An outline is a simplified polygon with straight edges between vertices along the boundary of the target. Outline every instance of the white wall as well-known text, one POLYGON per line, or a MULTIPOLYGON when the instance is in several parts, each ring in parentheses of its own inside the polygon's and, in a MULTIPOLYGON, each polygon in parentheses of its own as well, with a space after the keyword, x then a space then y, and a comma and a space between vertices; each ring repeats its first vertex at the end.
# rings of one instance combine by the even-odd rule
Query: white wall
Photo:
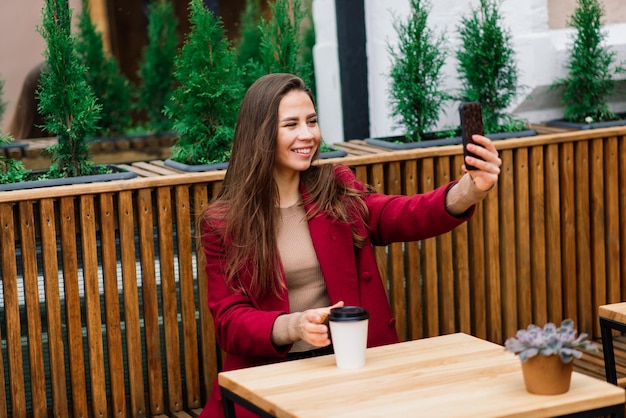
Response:
MULTIPOLYGON (((548 87, 557 79, 566 75, 565 63, 568 56, 567 50, 574 32, 569 29, 549 30, 547 0, 502 0, 501 10, 505 26, 512 34, 518 64, 520 85, 526 88, 509 111, 534 123, 562 117, 563 113, 559 98, 554 91, 548 92, 548 87)), ((402 128, 394 128, 395 122, 391 119, 388 96, 388 76, 390 65, 387 45, 397 43, 397 37, 392 24, 395 16, 405 20, 410 12, 409 0, 365 0, 365 8, 367 43, 366 47, 369 73, 370 133, 372 137, 402 134, 402 128)), ((334 19, 334 0, 314 0, 315 22, 318 41, 323 40, 316 48, 325 51, 325 55, 316 55, 316 71, 321 129, 327 142, 332 143, 344 140, 340 123, 341 114, 340 95, 337 103, 337 88, 338 72, 336 35, 329 29, 332 25, 329 21, 334 19)), ((476 5, 478 0, 467 1, 449 0, 431 0, 432 8, 429 19, 430 26, 437 33, 444 33, 448 41, 448 58, 444 67, 444 90, 453 91, 460 87, 456 71, 455 51, 459 44, 457 30, 461 18, 469 12, 470 4, 476 5)), ((605 25, 608 36, 605 42, 618 54, 617 60, 626 62, 626 23, 605 25)), ((451 103, 442 113, 438 129, 458 125, 457 103, 451 103)), ((622 93, 611 106, 614 111, 626 111, 626 94, 622 93)))
MULTIPOLYGON (((37 27, 41 25, 41 19, 44 0, 0 0, 0 77, 5 82, 2 100, 8 104, 4 117, 0 122, 0 131, 4 132, 7 128, 14 111, 14 106, 19 96, 24 78, 33 67, 44 60, 43 53, 45 49, 45 43, 42 37, 37 31, 37 27)), ((72 17, 75 24, 77 15, 81 9, 81 0, 70 0, 68 6, 74 10, 72 17)))
POLYGON ((318 110, 318 116, 323 138, 329 144, 342 141, 343 135, 343 117, 341 101, 341 88, 338 56, 337 33, 335 7, 335 0, 313 0, 313 14, 315 23, 316 41, 313 51, 316 79, 317 93, 316 102, 318 110))

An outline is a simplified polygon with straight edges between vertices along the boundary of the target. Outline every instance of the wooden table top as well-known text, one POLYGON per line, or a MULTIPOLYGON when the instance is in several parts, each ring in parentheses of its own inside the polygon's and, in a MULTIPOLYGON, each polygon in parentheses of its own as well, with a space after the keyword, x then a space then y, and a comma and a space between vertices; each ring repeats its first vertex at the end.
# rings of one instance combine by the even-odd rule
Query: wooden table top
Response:
POLYGON ((602 317, 619 322, 624 322, 626 319, 626 302, 622 302, 620 303, 616 303, 599 306, 599 316, 602 317))
POLYGON ((579 373, 573 372, 570 390, 566 394, 546 396, 530 394, 525 390, 519 358, 499 345, 462 333, 458 333, 367 349, 366 367, 353 370, 344 370, 336 368, 334 355, 219 373, 220 385, 278 417, 373 417, 394 416, 398 417, 419 416, 455 417, 540 417, 561 415, 624 403, 626 399, 624 389, 579 373))

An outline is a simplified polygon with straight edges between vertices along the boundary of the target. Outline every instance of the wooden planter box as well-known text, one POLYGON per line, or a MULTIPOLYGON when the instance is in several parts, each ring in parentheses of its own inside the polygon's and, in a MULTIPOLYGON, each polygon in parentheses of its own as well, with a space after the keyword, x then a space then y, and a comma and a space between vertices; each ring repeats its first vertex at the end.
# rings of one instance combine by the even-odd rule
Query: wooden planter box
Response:
MULTIPOLYGON (((225 171, 176 174, 157 164, 138 163, 131 166, 146 176, 128 180, 0 193, 0 309, 0 386, 6 389, 0 400, 0 416, 80 416, 144 416, 169 415, 201 409, 218 371, 221 359, 205 299, 207 290, 202 255, 196 252, 195 220, 218 190, 225 171)), ((474 219, 444 236, 423 241, 377 248, 377 255, 402 341, 461 331, 498 343, 530 323, 560 322, 564 318, 573 318, 579 331, 599 337, 597 306, 625 300, 626 237, 626 128, 609 128, 496 141, 503 163, 499 184, 477 208, 474 219)), ((343 163, 353 168, 359 178, 382 192, 412 194, 427 191, 461 176, 462 150, 460 145, 404 151, 377 151, 357 140, 342 145, 350 155, 322 163, 343 163)))
MULTIPOLYGON (((98 164, 118 164, 169 158, 171 154, 171 148, 177 138, 174 134, 163 134, 158 136, 150 135, 136 135, 121 137, 96 139, 90 140, 89 149, 93 156, 92 160, 98 164)), ((11 144, 0 147, 0 155, 22 161, 26 168, 33 170, 49 169, 51 163, 50 158, 45 149, 58 141, 55 137, 49 138, 38 138, 18 140, 11 144)))

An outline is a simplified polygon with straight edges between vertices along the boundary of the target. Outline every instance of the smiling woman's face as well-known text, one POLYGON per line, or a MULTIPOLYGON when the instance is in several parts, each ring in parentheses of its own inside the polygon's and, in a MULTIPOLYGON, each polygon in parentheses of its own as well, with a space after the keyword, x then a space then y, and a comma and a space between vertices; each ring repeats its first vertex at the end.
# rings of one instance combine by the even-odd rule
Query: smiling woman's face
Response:
POLYGON ((312 159, 320 144, 321 135, 317 120, 317 114, 310 98, 305 91, 295 90, 288 93, 282 98, 278 110, 278 130, 275 160, 275 174, 286 175, 307 170, 310 166, 312 159))

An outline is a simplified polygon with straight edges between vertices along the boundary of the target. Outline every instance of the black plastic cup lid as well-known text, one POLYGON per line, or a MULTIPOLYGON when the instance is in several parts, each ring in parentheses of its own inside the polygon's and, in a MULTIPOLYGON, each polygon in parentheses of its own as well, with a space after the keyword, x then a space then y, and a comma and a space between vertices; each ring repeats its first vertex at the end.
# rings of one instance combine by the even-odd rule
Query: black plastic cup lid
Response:
POLYGON ((329 321, 343 322, 352 321, 358 321, 368 319, 370 316, 368 312, 364 308, 356 306, 345 306, 343 307, 335 308, 331 309, 329 317, 329 321))

